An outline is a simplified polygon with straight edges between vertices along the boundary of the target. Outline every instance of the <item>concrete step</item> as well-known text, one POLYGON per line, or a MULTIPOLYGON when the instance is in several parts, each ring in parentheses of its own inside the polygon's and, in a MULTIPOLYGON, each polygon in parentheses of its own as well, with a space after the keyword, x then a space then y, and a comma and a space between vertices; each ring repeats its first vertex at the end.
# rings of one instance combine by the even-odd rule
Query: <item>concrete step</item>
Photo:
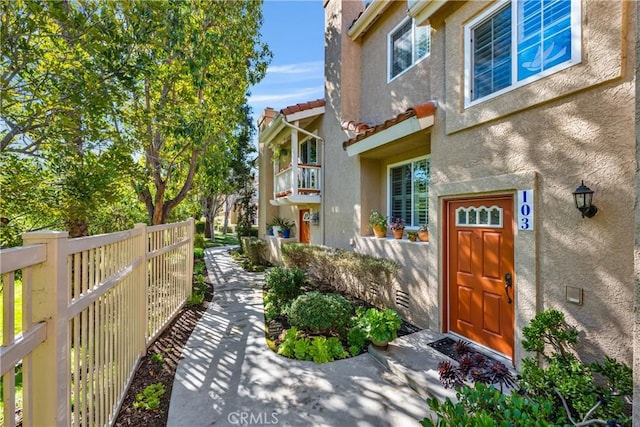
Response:
POLYGON ((445 336, 428 330, 423 330, 396 339, 384 349, 370 345, 368 350, 370 355, 390 372, 397 376, 402 382, 408 385, 424 398, 433 397, 443 400, 448 397, 455 401, 455 389, 447 389, 439 382, 438 367, 439 362, 446 360, 456 362, 452 359, 426 345, 445 336))

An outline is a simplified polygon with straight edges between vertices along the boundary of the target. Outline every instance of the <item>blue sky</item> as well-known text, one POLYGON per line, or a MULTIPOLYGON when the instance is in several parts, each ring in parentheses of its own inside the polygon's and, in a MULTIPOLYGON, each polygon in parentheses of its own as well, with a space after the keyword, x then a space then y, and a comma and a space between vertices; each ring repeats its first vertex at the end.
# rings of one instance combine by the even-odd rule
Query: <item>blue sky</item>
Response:
POLYGON ((287 106, 324 97, 324 12, 322 0, 265 0, 263 6, 263 24, 261 32, 263 41, 267 43, 273 54, 273 58, 269 66, 266 77, 257 85, 250 89, 249 103, 253 109, 253 115, 256 120, 267 106, 279 110, 287 106))

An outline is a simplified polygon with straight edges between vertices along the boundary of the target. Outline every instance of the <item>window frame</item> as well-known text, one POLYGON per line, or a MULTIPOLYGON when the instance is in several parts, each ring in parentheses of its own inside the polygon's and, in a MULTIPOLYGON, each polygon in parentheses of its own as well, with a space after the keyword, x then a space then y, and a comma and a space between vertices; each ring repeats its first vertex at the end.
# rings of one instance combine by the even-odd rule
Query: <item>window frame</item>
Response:
MULTIPOLYGON (((430 172, 431 168, 430 166, 431 154, 416 157, 387 165, 386 177, 387 191, 387 218, 392 218, 392 189, 391 170, 400 167, 410 164, 412 165, 412 176, 413 174, 413 164, 422 160, 429 160, 429 183, 427 183, 426 215, 426 226, 429 222, 429 200, 430 172)), ((404 218, 406 225, 405 230, 418 230, 422 224, 416 225, 410 225, 410 221, 404 218)), ((415 195, 414 185, 415 181, 412 179, 411 195, 412 201, 411 199, 412 210, 411 215, 414 216, 413 207, 415 203, 414 197, 415 195)))
POLYGON ((517 41, 518 33, 518 9, 517 4, 520 0, 500 0, 464 25, 463 38, 464 78, 464 107, 468 108, 489 100, 516 89, 581 63, 582 53, 581 0, 569 0, 571 4, 570 26, 571 38, 571 58, 566 61, 521 80, 517 77, 518 69, 517 41), (511 3, 511 85, 477 99, 472 99, 471 92, 474 83, 473 78, 473 45, 471 41, 472 31, 495 16, 498 12, 511 3))
POLYGON ((416 52, 417 48, 416 43, 416 29, 415 18, 407 17, 394 27, 387 35, 387 82, 389 83, 407 72, 417 64, 430 56, 431 50, 431 29, 430 25, 426 25, 428 37, 428 46, 427 51, 424 56, 416 59, 416 52), (394 76, 392 75, 393 67, 393 36, 410 20, 411 22, 411 39, 412 55, 411 65, 404 69, 394 76))

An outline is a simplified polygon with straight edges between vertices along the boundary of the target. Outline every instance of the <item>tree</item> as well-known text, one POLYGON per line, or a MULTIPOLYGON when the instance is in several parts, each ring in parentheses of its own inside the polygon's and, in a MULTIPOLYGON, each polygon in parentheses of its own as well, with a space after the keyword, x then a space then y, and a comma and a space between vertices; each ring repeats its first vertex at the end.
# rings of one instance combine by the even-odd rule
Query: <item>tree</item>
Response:
POLYGON ((252 164, 250 157, 256 150, 253 144, 253 137, 256 131, 251 118, 251 108, 246 104, 241 110, 241 115, 236 127, 226 139, 224 144, 218 144, 205 156, 199 187, 200 197, 203 209, 203 213, 207 221, 208 238, 214 234, 214 219, 224 208, 225 220, 224 230, 226 233, 226 224, 230 208, 236 205, 236 200, 248 181, 253 185, 252 164))
MULTIPOLYGON (((48 2, 19 0, 2 3, 1 56, 2 60, 1 85, 2 97, 0 143, 3 162, 11 152, 40 158, 39 165, 50 172, 49 197, 56 201, 49 206, 51 216, 62 219, 72 238, 88 234, 90 213, 98 206, 110 200, 116 179, 128 170, 127 166, 131 161, 130 148, 115 130, 120 119, 118 106, 127 98, 126 79, 137 62, 130 53, 132 45, 125 40, 120 18, 123 14, 117 3, 96 0, 48 2)), ((13 186, 12 198, 23 188, 13 186)))
MULTIPOLYGON (((248 87, 263 78, 270 53, 266 46, 259 43, 259 29, 262 19, 260 2, 248 0, 228 2, 210 2, 202 0, 191 0, 183 2, 169 2, 161 13, 156 9, 146 9, 153 21, 161 23, 146 39, 142 49, 147 52, 148 63, 135 88, 129 112, 134 134, 141 143, 140 149, 144 154, 144 164, 134 184, 139 198, 145 205, 150 220, 154 225, 166 222, 172 210, 186 197, 193 186, 197 168, 203 164, 203 157, 209 156, 211 145, 223 144, 230 131, 235 128, 245 103, 248 87)), ((138 7, 146 7, 146 2, 138 7)))

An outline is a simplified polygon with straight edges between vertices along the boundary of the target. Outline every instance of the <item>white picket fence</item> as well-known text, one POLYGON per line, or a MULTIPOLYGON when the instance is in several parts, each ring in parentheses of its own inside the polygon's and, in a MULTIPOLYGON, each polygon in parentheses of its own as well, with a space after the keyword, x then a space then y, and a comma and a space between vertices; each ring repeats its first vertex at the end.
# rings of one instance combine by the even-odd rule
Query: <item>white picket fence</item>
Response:
POLYGON ((3 341, 0 350, 0 371, 3 383, 4 425, 15 426, 15 371, 22 364, 23 395, 21 412, 24 426, 112 426, 140 360, 147 348, 170 322, 189 296, 192 284, 194 220, 190 219, 185 222, 148 227, 138 223, 134 229, 116 233, 72 239, 65 232, 47 231, 28 233, 23 236, 24 246, 0 251, 0 265, 3 291, 2 312, 3 341), (22 290, 22 333, 14 334, 15 275, 20 270, 22 290))

